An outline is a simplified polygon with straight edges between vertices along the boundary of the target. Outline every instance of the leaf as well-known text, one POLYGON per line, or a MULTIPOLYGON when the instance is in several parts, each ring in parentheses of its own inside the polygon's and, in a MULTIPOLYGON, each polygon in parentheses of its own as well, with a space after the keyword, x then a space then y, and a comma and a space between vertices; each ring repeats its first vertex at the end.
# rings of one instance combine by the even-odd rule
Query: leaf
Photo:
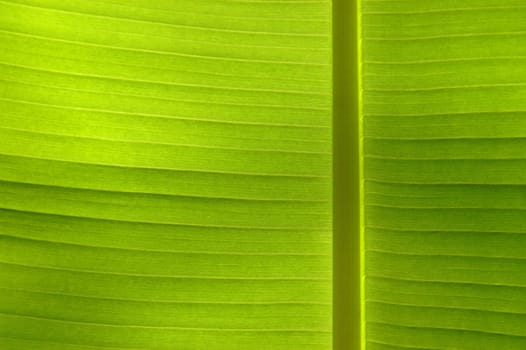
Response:
POLYGON ((367 349, 526 349, 525 249, 526 239, 525 201, 526 101, 525 97, 526 13, 524 2, 516 0, 451 1, 381 0, 362 0, 363 77, 365 248, 365 341, 367 349))
POLYGON ((331 100, 330 1, 319 1, 133 0, 1 0, 0 5, 0 261, 0 349, 50 349, 329 349, 331 342, 331 206, 331 100))

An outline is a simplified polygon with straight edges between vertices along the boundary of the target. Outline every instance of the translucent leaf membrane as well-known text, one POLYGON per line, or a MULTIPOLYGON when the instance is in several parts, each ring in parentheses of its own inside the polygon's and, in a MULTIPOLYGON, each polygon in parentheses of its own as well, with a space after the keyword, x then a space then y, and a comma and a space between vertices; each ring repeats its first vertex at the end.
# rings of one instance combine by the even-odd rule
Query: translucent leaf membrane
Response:
POLYGON ((523 173, 526 166, 526 89, 526 7, 523 1, 464 0, 460 1, 362 0, 364 151, 365 207, 366 349, 526 349, 526 215, 526 178, 523 173))
POLYGON ((163 1, 125 0, 0 0, 0 346, 1 350, 167 349, 269 349, 276 350, 331 349, 332 244, 331 231, 331 1, 235 1, 219 0, 163 1))

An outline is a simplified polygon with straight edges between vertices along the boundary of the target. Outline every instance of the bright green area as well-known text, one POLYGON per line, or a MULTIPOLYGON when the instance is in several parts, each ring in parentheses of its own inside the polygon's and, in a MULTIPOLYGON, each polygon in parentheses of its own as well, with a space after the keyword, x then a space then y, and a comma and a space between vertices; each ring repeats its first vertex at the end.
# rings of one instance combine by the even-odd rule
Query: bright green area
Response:
POLYGON ((367 350, 410 349, 521 350, 526 348, 526 175, 526 2, 519 0, 362 0, 363 58, 365 208, 366 342, 367 350))
POLYGON ((143 0, 1 0, 0 5, 0 342, 1 350, 174 349, 218 349, 329 350, 332 343, 332 118, 331 1, 143 0))

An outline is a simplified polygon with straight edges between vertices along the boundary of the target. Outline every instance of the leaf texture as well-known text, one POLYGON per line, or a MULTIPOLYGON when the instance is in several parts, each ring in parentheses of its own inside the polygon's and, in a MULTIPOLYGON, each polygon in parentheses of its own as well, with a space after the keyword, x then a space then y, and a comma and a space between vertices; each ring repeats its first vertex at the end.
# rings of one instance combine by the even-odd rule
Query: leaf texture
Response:
POLYGON ((453 1, 431 0, 362 0, 362 59, 364 159, 365 253, 365 308, 366 346, 367 350, 408 349, 526 349, 526 252, 524 248, 526 241, 526 180, 524 173, 526 162, 526 64, 526 7, 522 0, 467 0, 453 1))
POLYGON ((92 349, 329 349, 331 345, 331 132, 331 1, 185 0, 0 0, 0 348, 4 350, 45 349, 87 350, 92 349))

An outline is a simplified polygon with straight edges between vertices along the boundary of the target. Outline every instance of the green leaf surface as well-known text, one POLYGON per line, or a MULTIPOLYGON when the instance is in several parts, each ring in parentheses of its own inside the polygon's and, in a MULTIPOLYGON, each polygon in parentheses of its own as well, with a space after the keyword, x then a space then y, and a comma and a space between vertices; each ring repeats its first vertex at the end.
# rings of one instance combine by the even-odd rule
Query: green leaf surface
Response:
POLYGON ((526 349, 526 67, 526 3, 522 0, 357 0, 349 3, 323 0, 0 0, 0 350, 177 349, 327 350, 358 339, 358 292, 347 300, 338 287, 350 294, 361 288, 363 350, 419 349, 518 350, 526 349), (358 237, 361 241, 361 276, 357 276, 358 237))
POLYGON ((331 347, 332 310, 331 161, 332 116, 331 109, 331 1, 143 0, 1 0, 0 5, 0 342, 1 350, 174 349, 327 349, 331 347))
POLYGON ((365 280, 365 345, 368 350, 407 349, 462 349, 471 350, 526 349, 526 249, 525 191, 526 131, 526 67, 526 3, 516 0, 468 0, 454 1, 432 0, 362 0, 363 141, 365 228, 364 236, 365 280))

